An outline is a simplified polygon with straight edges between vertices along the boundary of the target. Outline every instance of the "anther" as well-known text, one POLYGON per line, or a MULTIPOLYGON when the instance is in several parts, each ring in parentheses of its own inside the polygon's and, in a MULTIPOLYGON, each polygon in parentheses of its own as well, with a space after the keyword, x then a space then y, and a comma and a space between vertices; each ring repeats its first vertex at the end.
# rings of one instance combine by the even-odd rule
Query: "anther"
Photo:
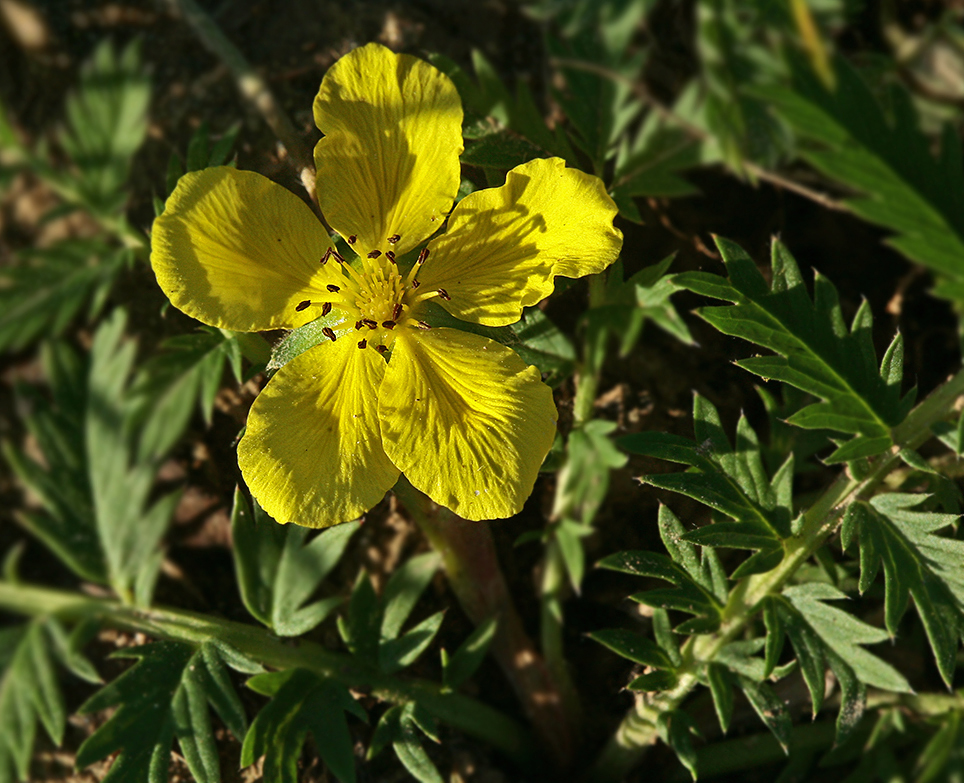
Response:
POLYGON ((392 316, 392 321, 397 321, 403 309, 402 305, 399 302, 394 305, 392 316))
POLYGON ((332 308, 332 302, 325 302, 322 307, 322 317, 326 316, 331 312, 332 308))
POLYGON ((298 313, 308 308, 311 304, 310 300, 304 300, 298 304, 295 309, 298 313))
POLYGON ((347 244, 352 245, 356 242, 357 238, 356 235, 350 235, 347 239, 347 244))
POLYGON ((396 322, 391 320, 387 320, 382 322, 382 326, 387 329, 391 330, 396 326, 396 322))
POLYGON ((337 293, 340 291, 340 287, 336 285, 332 284, 329 284, 326 286, 328 291, 333 293, 337 293))
POLYGON ((324 327, 321 332, 332 341, 336 341, 336 336, 334 331, 329 327, 324 327))
POLYGON ((359 330, 362 328, 363 322, 362 320, 358 320, 355 324, 355 330, 359 330))
POLYGON ((336 259, 338 263, 343 264, 345 263, 345 259, 340 253, 333 249, 331 249, 330 253, 332 257, 336 259))
POLYGON ((365 349, 367 346, 367 339, 363 339, 359 341, 357 345, 359 349, 365 349))
POLYGON ((320 265, 325 265, 331 256, 332 252, 332 248, 330 246, 320 260, 320 265))
POLYGON ((394 245, 395 244, 402 238, 399 234, 395 234, 387 238, 387 242, 394 245))
POLYGON ((421 284, 417 279, 413 279, 411 283, 411 288, 412 286, 413 290, 418 288, 421 284))
POLYGON ((441 288, 436 291, 439 297, 446 301, 450 301, 451 297, 450 296, 445 289, 441 288))
POLYGON ((379 345, 375 346, 375 350, 376 350, 381 354, 385 355, 384 354, 388 352, 388 348, 384 345, 379 345))
POLYGON ((372 330, 376 329, 378 325, 377 322, 371 319, 362 319, 361 323, 362 323, 370 329, 372 330))
POLYGON ((423 321, 417 321, 416 323, 417 327, 423 330, 429 330, 432 328, 427 322, 423 321))
POLYGON ((381 251, 376 249, 370 251, 367 255, 368 258, 373 259, 377 258, 381 255, 381 251))
POLYGON ((393 251, 389 250, 390 251, 386 251, 386 256, 391 263, 394 264, 396 263, 396 255, 393 251))
POLYGON ((416 263, 420 265, 425 263, 428 257, 429 253, 429 249, 426 247, 421 250, 417 259, 416 263))

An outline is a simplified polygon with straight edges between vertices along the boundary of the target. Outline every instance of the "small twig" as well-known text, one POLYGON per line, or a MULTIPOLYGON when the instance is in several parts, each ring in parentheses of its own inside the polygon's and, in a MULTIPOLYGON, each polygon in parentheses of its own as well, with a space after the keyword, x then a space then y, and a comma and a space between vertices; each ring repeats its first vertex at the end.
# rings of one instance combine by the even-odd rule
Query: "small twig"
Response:
POLYGON ((234 77, 242 95, 262 116, 284 148, 303 185, 315 204, 315 170, 311 153, 302 140, 295 127, 274 96, 264 78, 259 75, 236 46, 230 42, 217 25, 193 0, 165 0, 173 12, 183 17, 204 45, 226 65, 234 77))

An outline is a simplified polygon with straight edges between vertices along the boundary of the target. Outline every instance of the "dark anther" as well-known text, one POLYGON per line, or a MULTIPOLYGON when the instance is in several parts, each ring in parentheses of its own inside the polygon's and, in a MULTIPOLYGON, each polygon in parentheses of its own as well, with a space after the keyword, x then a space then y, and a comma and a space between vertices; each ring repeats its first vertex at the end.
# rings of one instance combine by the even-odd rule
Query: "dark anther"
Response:
POLYGON ((370 251, 367 255, 368 258, 373 259, 377 258, 381 255, 381 251, 376 249, 370 251))
POLYGON ((296 311, 300 312, 308 308, 311 304, 310 300, 305 300, 301 302, 295 307, 296 311))
POLYGON ((329 327, 324 327, 321 332, 332 341, 336 341, 336 336, 334 331, 329 327))
POLYGON ((320 260, 320 264, 325 265, 331 256, 332 252, 332 248, 329 247, 324 254, 320 260))
POLYGON ((332 303, 328 302, 325 302, 322 307, 322 317, 328 315, 331 311, 332 307, 332 303))
POLYGON ((355 324, 355 330, 359 330, 362 328, 363 322, 362 320, 358 320, 355 324))
POLYGON ((411 288, 416 289, 422 284, 417 279, 413 279, 411 283, 411 288))
POLYGON ((445 289, 441 288, 436 291, 439 297, 446 301, 450 301, 451 297, 450 296, 445 289))
POLYGON ((391 330, 396 326, 396 322, 391 320, 387 320, 382 322, 382 326, 387 329, 391 330))
POLYGON ((356 235, 350 235, 347 239, 347 244, 352 245, 356 242, 357 238, 356 235))
POLYGON ((429 254, 429 249, 426 247, 421 250, 418 257, 416 263, 420 265, 424 263, 427 259, 429 254))
POLYGON ((429 330, 432 328, 429 324, 424 321, 417 321, 416 323, 418 327, 419 328, 425 330, 429 330))
POLYGON ((388 348, 384 345, 379 345, 375 346, 375 348, 379 353, 384 354, 388 352, 388 348))
POLYGON ((367 346, 367 341, 366 339, 362 339, 357 344, 359 349, 365 349, 367 346))
POLYGON ((376 329, 378 325, 377 322, 371 319, 362 319, 362 323, 372 330, 376 329))
POLYGON ((387 238, 387 242, 394 245, 395 244, 401 239, 401 235, 395 234, 387 238))
POLYGON ((326 287, 329 292, 336 293, 340 291, 340 287, 336 285, 332 284, 328 284, 326 287))
POLYGON ((386 256, 391 263, 395 264, 396 262, 396 255, 393 251, 389 250, 390 251, 386 251, 386 256))
POLYGON ((392 321, 397 321, 403 309, 402 305, 399 302, 394 305, 392 316, 392 321))
POLYGON ((329 252, 331 253, 331 257, 335 258, 338 263, 344 264, 345 260, 343 256, 335 250, 333 249, 329 252))

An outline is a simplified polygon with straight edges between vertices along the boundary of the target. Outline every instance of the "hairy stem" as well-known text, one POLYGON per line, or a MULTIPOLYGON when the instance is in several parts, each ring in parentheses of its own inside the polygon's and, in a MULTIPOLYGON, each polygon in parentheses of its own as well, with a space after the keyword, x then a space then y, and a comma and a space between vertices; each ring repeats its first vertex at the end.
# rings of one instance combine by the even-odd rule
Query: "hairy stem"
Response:
POLYGON ((572 762, 573 734, 556 682, 525 631, 514 605, 499 564, 488 523, 467 521, 436 505, 402 478, 394 491, 433 547, 441 556, 450 585, 465 612, 476 625, 493 616, 500 618, 490 650, 511 684, 537 734, 554 762, 563 769, 572 762))
POLYGON ((785 553, 782 562, 770 572, 750 576, 740 581, 731 592, 719 630, 715 634, 690 637, 682 647, 683 661, 677 685, 671 690, 659 693, 637 704, 625 717, 594 766, 589 779, 595 781, 619 780, 640 762, 646 750, 657 738, 656 721, 662 713, 678 708, 698 684, 698 674, 705 665, 714 660, 724 646, 742 635, 764 598, 780 592, 796 572, 835 532, 847 506, 856 500, 870 496, 900 462, 899 452, 904 448, 916 448, 932 436, 930 427, 947 416, 964 392, 964 370, 961 370, 914 409, 892 433, 896 446, 876 459, 869 473, 860 479, 844 471, 805 514, 800 534, 784 541, 785 553))
POLYGON ((534 744, 525 728, 500 712, 471 698, 443 689, 435 683, 386 675, 346 654, 329 651, 316 643, 302 640, 295 646, 261 628, 179 609, 161 608, 140 609, 112 600, 94 598, 71 592, 0 581, 0 609, 28 616, 54 616, 67 620, 95 619, 104 625, 161 639, 196 644, 211 640, 224 643, 263 665, 275 669, 304 668, 353 688, 368 689, 379 699, 396 704, 417 702, 448 724, 489 743, 521 764, 531 767, 535 763, 534 744))

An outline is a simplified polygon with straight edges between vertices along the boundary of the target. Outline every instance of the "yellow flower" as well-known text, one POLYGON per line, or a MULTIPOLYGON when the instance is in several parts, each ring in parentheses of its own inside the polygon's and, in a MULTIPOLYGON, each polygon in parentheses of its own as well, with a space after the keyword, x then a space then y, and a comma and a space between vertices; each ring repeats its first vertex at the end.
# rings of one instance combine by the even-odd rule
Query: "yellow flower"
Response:
POLYGON ((313 106, 316 123, 325 135, 315 149, 318 201, 327 220, 359 257, 349 261, 338 256, 325 229, 299 197, 258 174, 220 166, 183 176, 153 228, 151 261, 160 285, 176 307, 205 324, 237 331, 295 329, 323 315, 332 318, 324 341, 281 367, 253 404, 238 452, 241 471, 254 497, 276 520, 320 528, 353 519, 375 505, 403 472, 412 484, 440 504, 471 520, 503 518, 520 511, 554 438, 556 413, 549 387, 511 349, 479 335, 426 324, 428 302, 435 301, 451 315, 474 324, 501 326, 518 321, 523 309, 552 293, 554 275, 575 277, 601 271, 617 257, 623 237, 612 224, 616 209, 600 181, 555 159, 536 159, 509 172, 505 186, 469 194, 450 213, 460 182, 462 108, 453 82, 428 63, 371 43, 344 56, 326 73, 313 106), (447 232, 429 241, 410 265, 400 263, 438 230, 448 217, 447 232))

